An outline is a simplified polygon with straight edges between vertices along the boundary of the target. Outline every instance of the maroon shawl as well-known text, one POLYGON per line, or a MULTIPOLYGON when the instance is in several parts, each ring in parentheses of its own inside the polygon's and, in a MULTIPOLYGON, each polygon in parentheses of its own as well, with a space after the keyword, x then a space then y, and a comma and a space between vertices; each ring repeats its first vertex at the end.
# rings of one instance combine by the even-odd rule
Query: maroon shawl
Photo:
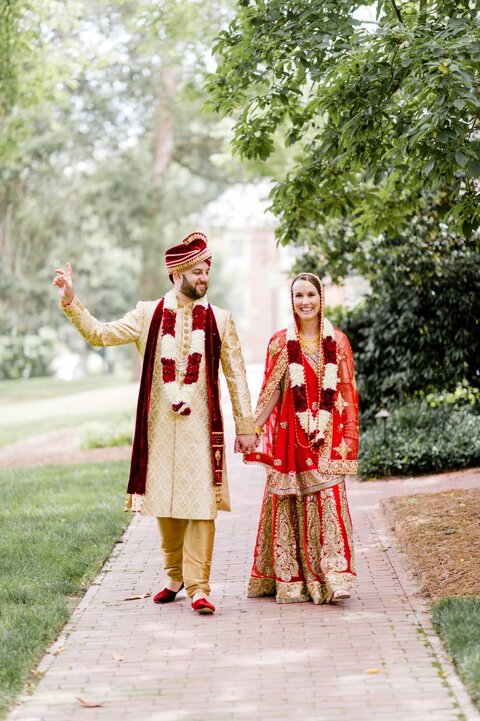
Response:
MULTIPOLYGON (((164 301, 163 297, 156 307, 150 325, 144 357, 137 408, 135 431, 132 452, 130 474, 127 493, 145 495, 148 460, 148 421, 152 383, 155 368, 156 352, 163 314, 164 301)), ((220 486, 222 482, 223 456, 224 437, 223 432, 223 421, 221 413, 218 377, 221 345, 221 340, 216 321, 211 305, 207 306, 207 314, 205 336, 205 357, 210 421, 212 466, 215 485, 220 486)))

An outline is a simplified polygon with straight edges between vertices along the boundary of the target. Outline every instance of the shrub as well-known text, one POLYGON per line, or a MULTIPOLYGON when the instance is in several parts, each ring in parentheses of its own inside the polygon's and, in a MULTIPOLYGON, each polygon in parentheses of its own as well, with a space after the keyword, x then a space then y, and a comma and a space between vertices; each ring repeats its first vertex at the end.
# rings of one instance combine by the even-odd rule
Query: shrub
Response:
POLYGON ((134 423, 133 418, 129 417, 116 422, 93 422, 86 424, 82 427, 80 446, 85 449, 88 448, 98 448, 118 446, 131 445, 133 437, 134 423))
POLYGON ((0 379, 4 380, 44 376, 51 375, 51 365, 55 352, 56 332, 52 329, 45 326, 40 328, 36 334, 20 334, 15 332, 0 337, 0 379))
POLYGON ((480 389, 470 386, 465 382, 458 385, 454 391, 442 391, 435 393, 430 393, 424 396, 426 403, 432 408, 448 405, 464 406, 466 405, 480 408, 480 389))
POLYGON ((434 472, 471 467, 480 464, 480 404, 471 405, 463 402, 463 397, 458 403, 439 402, 432 408, 433 395, 426 399, 407 403, 396 410, 387 422, 386 435, 379 423, 371 422, 362 434, 361 439, 359 465, 362 477, 374 477, 434 472))

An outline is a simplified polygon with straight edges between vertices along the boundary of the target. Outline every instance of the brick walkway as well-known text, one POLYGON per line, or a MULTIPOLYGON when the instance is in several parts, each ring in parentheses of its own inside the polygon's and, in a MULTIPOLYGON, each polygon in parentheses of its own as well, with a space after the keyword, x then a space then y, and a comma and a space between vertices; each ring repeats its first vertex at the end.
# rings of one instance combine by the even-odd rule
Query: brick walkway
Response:
POLYGON ((73 615, 61 638, 44 658, 38 670, 46 672, 33 695, 11 711, 8 721, 244 721, 294 719, 304 721, 478 721, 480 717, 447 661, 416 590, 391 543, 379 505, 381 499, 393 493, 412 493, 422 487, 430 492, 441 488, 480 485, 479 472, 434 479, 369 484, 349 483, 351 507, 357 539, 356 546, 359 583, 352 600, 343 606, 277 605, 272 599, 248 600, 245 593, 263 485, 262 469, 246 469, 237 458, 229 464, 234 513, 219 516, 214 562, 212 599, 219 609, 214 617, 196 617, 183 592, 176 603, 161 608, 148 599, 125 602, 127 595, 158 591, 162 586, 157 535, 154 519, 135 518, 127 533, 73 615), (82 708, 76 697, 103 704, 100 708, 82 708))

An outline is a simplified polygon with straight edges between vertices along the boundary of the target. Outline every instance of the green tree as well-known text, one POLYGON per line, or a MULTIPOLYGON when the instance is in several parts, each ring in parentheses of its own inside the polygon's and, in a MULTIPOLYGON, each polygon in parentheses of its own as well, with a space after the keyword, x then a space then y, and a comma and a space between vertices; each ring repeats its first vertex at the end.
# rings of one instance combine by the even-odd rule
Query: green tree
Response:
POLYGON ((427 246, 423 243, 405 245, 397 259, 386 264, 383 276, 374 282, 371 295, 358 307, 348 314, 343 327, 354 346, 359 387, 364 411, 372 411, 384 403, 398 405, 413 395, 442 390, 452 390, 466 381, 472 386, 480 387, 479 363, 480 343, 480 253, 468 247, 468 243, 458 238, 432 240, 427 246))
MULTIPOLYGON (((215 50, 220 58, 219 71, 207 81, 213 106, 222 113, 236 116, 234 147, 245 158, 268 158, 279 136, 298 150, 295 166, 277 182, 273 192, 273 210, 279 218, 278 239, 284 243, 309 241, 332 219, 348 218, 354 230, 356 243, 369 245, 379 233, 396 232, 423 208, 423 193, 445 192, 448 201, 441 206, 451 226, 467 235, 479 225, 479 116, 480 22, 477 3, 461 0, 381 0, 377 2, 361 0, 294 0, 240 0, 237 16, 228 30, 220 34, 215 50), (356 11, 366 4, 377 8, 377 22, 362 24, 356 11)), ((331 247, 326 243, 322 249, 328 258, 331 247)))
POLYGON ((15 57, 18 52, 19 39, 18 32, 18 28, 19 20, 24 4, 21 0, 11 0, 13 1, 4 3, 0 10, 0 87, 1 91, 0 98, 0 114, 3 116, 7 109, 14 104, 17 93, 18 81, 19 83, 17 64, 15 61, 15 57))
POLYGON ((16 67, 26 59, 23 47, 31 36, 37 38, 31 49, 36 52, 35 72, 14 76, 2 75, 0 93, 5 99, 0 124, 4 130, 15 125, 18 132, 7 133, 0 165, 0 333, 30 334, 41 324, 59 326, 53 291, 48 295, 52 269, 69 257, 77 270, 79 292, 87 295, 93 311, 106 318, 122 313, 139 297, 157 297, 164 289, 163 248, 187 229, 187 218, 244 172, 223 163, 229 128, 213 114, 202 113, 202 74, 210 57, 210 43, 229 9, 229 3, 166 0, 161 4, 145 0, 135 3, 82 0, 76 3, 11 0, 15 9, 15 46, 4 66, 16 67))
MULTIPOLYGON (((446 225, 438 220, 443 210, 438 199, 426 198, 422 215, 414 216, 408 226, 395 233, 386 234, 362 257, 353 241, 351 230, 344 225, 340 228, 345 255, 337 255, 334 263, 328 263, 315 244, 296 263, 294 271, 310 270, 321 276, 329 275, 330 268, 335 265, 338 271, 352 264, 370 281, 371 292, 359 305, 348 312, 344 310, 335 321, 348 335, 355 350, 357 377, 364 410, 370 413, 384 402, 398 404, 415 394, 439 390, 451 390, 464 381, 473 386, 480 387, 479 357, 480 351, 480 252, 477 233, 468 238, 452 234, 446 225)), ((332 255, 335 245, 333 235, 339 227, 332 227, 332 255)))
MULTIPOLYGON (((228 152, 230 124, 203 110, 203 77, 211 59, 211 41, 231 15, 231 1, 164 0, 161 4, 147 0, 79 0, 73 4, 52 0, 11 0, 0 8, 13 10, 9 16, 0 14, 0 36, 10 38, 0 57, 0 327, 6 374, 44 373, 50 346, 45 348, 43 365, 29 363, 24 350, 41 327, 52 328, 70 344, 81 343, 57 314, 54 289, 48 292, 54 267, 68 259, 74 264, 78 291, 95 314, 106 319, 120 315, 139 298, 156 298, 168 287, 163 268, 163 249, 191 229, 187 218, 248 172, 228 152)), ((50 333, 44 345, 52 344, 50 333)))
POLYGON ((442 0, 316 1, 240 0, 237 15, 230 28, 219 36, 216 49, 220 59, 218 70, 207 82, 213 107, 235 118, 234 149, 245 158, 268 158, 282 142, 296 151, 296 158, 279 174, 272 195, 272 208, 279 220, 278 241, 298 244, 304 251, 294 270, 309 269, 338 281, 354 271, 368 279, 373 293, 343 320, 355 351, 363 407, 372 410, 383 401, 397 402, 426 389, 452 388, 461 381, 479 386, 480 249, 477 229, 480 219, 480 132, 480 19, 477 2, 442 0), (366 5, 376 9, 376 19, 364 23, 366 5))

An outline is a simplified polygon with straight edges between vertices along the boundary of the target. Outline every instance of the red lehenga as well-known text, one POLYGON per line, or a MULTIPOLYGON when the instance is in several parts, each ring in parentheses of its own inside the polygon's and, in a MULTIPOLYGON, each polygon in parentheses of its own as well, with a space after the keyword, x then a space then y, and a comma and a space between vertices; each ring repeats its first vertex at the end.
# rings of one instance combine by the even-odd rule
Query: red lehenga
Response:
MULTIPOLYGON (((295 413, 290 382, 285 330, 276 333, 269 342, 263 383, 256 411, 256 418, 260 416, 278 387, 281 391, 280 398, 265 425, 261 443, 256 452, 245 455, 245 462, 264 465, 267 470, 267 480, 261 512, 248 591, 248 597, 275 596, 278 603, 313 600, 315 604, 326 603, 335 590, 349 590, 356 580, 351 522, 345 488, 345 475, 357 473, 358 443, 358 396, 355 383, 352 351, 347 337, 335 328, 338 374, 333 408, 321 450, 312 449, 295 413)), ((319 408, 318 374, 321 370, 321 356, 302 351, 309 406, 314 418, 319 408)))

